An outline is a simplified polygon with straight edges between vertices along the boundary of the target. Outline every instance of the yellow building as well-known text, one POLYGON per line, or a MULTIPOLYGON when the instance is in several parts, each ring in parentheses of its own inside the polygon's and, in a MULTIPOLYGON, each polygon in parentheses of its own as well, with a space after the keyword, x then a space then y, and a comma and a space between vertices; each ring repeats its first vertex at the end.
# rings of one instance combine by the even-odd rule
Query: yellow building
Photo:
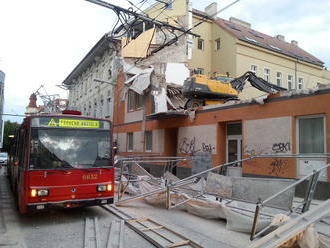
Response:
MULTIPOLYGON (((157 3, 145 11, 151 17, 155 17, 160 20, 190 28, 198 22, 203 21, 203 23, 192 30, 196 34, 200 35, 200 38, 190 38, 192 42, 187 42, 188 65, 190 69, 206 75, 211 76, 215 73, 227 74, 232 77, 240 76, 247 71, 253 71, 259 76, 274 84, 290 89, 314 88, 321 84, 330 84, 330 72, 325 69, 323 62, 314 56, 300 48, 297 41, 286 42, 284 36, 280 35, 273 37, 259 32, 251 28, 250 24, 235 18, 229 20, 213 17, 217 12, 217 4, 213 3, 205 8, 205 11, 200 11, 192 8, 191 1, 185 0, 175 0, 163 10, 164 3, 157 3)), ((241 98, 256 96, 264 94, 247 85, 246 89, 242 93, 241 98)))

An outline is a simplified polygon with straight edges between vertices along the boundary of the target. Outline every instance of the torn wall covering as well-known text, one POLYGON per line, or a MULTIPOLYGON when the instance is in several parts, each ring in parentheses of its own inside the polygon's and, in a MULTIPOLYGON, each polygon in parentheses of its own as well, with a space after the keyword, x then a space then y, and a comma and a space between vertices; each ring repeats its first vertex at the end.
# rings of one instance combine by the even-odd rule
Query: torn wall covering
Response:
POLYGON ((149 87, 151 80, 150 82, 151 73, 152 73, 154 69, 153 67, 145 69, 141 69, 124 61, 124 69, 125 73, 134 75, 126 81, 125 80, 125 85, 130 85, 129 88, 130 89, 141 95, 143 94, 143 91, 149 87))
POLYGON ((167 96, 166 89, 162 87, 160 91, 152 91, 152 95, 154 96, 155 109, 155 113, 167 112, 168 111, 167 104, 167 96))
POLYGON ((154 40, 155 27, 146 31, 139 35, 136 39, 129 41, 125 38, 122 39, 122 49, 121 54, 122 52, 122 57, 143 58, 147 57, 149 48, 151 44, 152 44, 156 43, 152 40, 154 40))

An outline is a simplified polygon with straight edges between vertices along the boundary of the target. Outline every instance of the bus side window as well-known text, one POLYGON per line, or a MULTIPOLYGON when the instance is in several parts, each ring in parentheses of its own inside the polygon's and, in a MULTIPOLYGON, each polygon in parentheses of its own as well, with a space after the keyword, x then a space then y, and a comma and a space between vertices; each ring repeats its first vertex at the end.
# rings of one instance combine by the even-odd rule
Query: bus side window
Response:
POLYGON ((35 137, 37 137, 35 133, 36 130, 32 130, 32 134, 30 146, 30 168, 34 168, 38 163, 39 145, 38 139, 35 137))
POLYGON ((20 129, 19 138, 19 142, 18 157, 19 167, 24 168, 25 160, 25 147, 26 133, 23 128, 20 129))

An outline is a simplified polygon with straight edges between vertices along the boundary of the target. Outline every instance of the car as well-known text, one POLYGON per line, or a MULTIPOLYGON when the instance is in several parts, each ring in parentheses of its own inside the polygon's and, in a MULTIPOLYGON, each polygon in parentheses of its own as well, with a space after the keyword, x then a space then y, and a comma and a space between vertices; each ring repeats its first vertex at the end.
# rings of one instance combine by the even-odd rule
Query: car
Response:
POLYGON ((7 165, 8 159, 8 154, 5 152, 0 152, 0 165, 5 166, 7 165))

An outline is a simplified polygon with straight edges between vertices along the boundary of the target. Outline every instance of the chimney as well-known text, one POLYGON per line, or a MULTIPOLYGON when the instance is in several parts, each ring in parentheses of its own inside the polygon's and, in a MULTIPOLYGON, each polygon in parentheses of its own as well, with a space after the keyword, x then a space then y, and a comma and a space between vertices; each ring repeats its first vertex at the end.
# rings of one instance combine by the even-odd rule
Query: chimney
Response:
POLYGON ((214 2, 212 3, 206 7, 205 6, 205 11, 208 16, 212 17, 217 13, 218 9, 218 7, 217 2, 214 2))
POLYGON ((298 41, 295 40, 291 40, 291 44, 295 46, 298 46, 298 41))
POLYGON ((229 20, 231 22, 235 24, 237 24, 243 26, 247 28, 251 28, 251 24, 249 23, 234 17, 230 17, 229 20))
POLYGON ((277 40, 285 41, 285 36, 280 34, 276 35, 275 38, 279 39, 277 40))

